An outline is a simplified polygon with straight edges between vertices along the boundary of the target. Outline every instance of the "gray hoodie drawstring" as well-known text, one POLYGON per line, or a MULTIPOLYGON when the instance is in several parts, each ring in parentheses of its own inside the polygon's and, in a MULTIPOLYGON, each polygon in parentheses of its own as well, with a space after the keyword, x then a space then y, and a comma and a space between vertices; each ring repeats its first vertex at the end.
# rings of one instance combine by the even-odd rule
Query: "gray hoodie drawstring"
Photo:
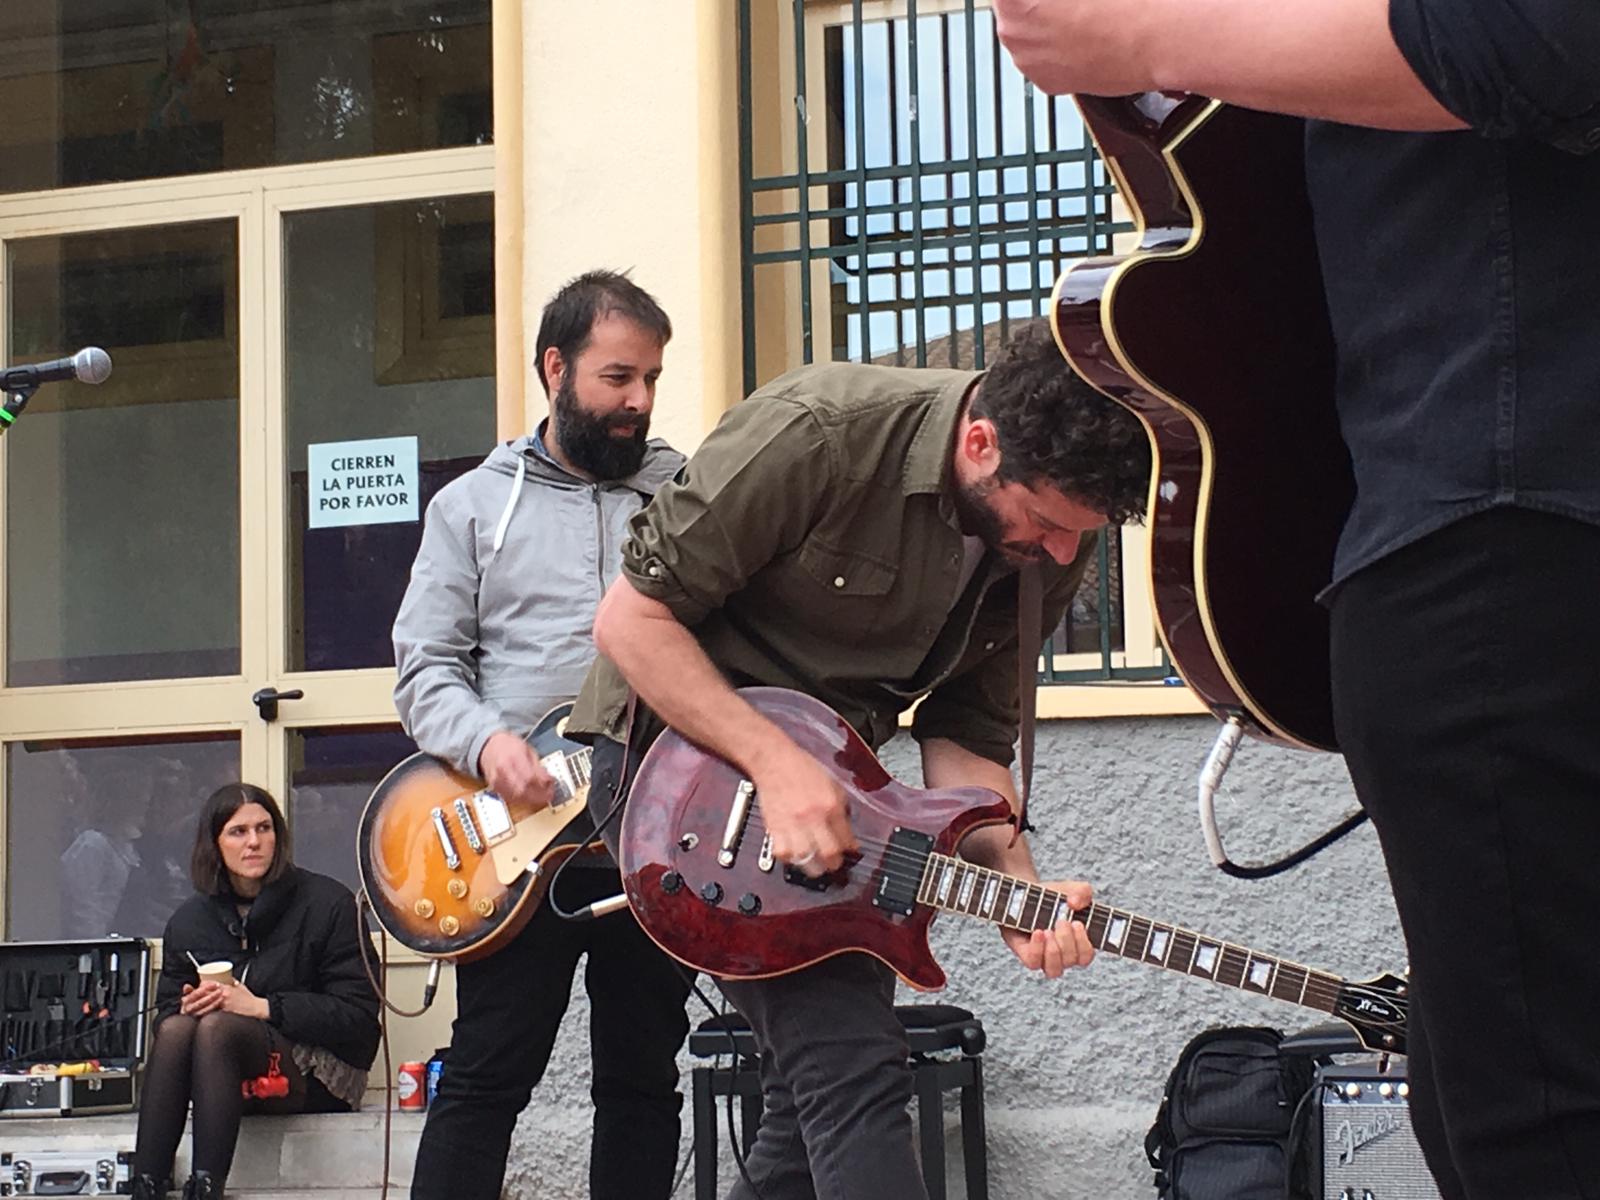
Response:
POLYGON ((510 493, 496 527, 489 562, 493 561, 502 547, 512 514, 522 489, 526 473, 526 456, 520 453, 517 457, 517 469, 510 493))

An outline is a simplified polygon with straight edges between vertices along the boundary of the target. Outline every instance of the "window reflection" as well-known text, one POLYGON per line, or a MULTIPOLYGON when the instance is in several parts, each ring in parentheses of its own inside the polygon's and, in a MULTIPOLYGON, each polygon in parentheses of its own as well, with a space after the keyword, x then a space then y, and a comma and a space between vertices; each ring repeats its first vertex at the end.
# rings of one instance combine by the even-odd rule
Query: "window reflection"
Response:
POLYGON ((491 137, 489 0, 333 0, 313 7, 296 0, 4 0, 0 13, 0 193, 488 143, 491 137))
POLYGON ((285 217, 285 346, 289 520, 285 552, 290 584, 290 670, 352 669, 391 666, 390 630, 421 538, 421 515, 438 490, 482 460, 495 441, 492 200, 488 195, 468 195, 293 213, 285 217), (414 437, 417 478, 416 519, 394 521, 387 513, 352 514, 351 523, 312 527, 308 446, 414 437))
POLYGON ((103 937, 112 934, 159 937, 171 912, 193 892, 188 872, 197 815, 203 800, 218 786, 238 778, 239 754, 235 735, 218 735, 135 742, 109 740, 12 743, 7 749, 8 795, 6 850, 8 937, 17 940, 103 937))
POLYGON ((92 343, 110 351, 115 369, 103 384, 52 383, 41 389, 5 441, 8 529, 7 684, 24 686, 235 674, 239 669, 239 374, 237 224, 231 220, 8 241, 9 344, 14 362, 66 355, 92 343))
POLYGON ((361 815, 373 789, 394 766, 418 749, 396 725, 360 728, 301 728, 290 732, 291 776, 289 818, 294 832, 297 864, 343 881, 354 890, 360 886, 356 865, 356 836, 361 815))

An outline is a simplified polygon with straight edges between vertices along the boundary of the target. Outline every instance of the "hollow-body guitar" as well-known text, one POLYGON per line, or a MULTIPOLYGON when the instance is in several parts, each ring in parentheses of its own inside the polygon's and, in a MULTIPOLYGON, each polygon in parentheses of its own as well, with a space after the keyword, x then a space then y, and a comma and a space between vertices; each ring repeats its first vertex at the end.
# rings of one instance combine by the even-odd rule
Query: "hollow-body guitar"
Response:
POLYGON ((1304 122, 1180 94, 1149 93, 1125 98, 1075 97, 1087 127, 1137 223, 1137 244, 1125 253, 1075 260, 1057 281, 1051 314, 1057 340, 1075 371, 1144 420, 1156 453, 1150 504, 1151 590, 1159 631, 1180 674, 1213 712, 1265 740, 1298 748, 1335 748, 1328 663, 1328 618, 1315 597, 1330 580, 1334 550, 1354 493, 1349 457, 1337 427, 1333 341, 1323 286, 1323 270, 1341 266, 1319 262, 1305 177, 1304 122))

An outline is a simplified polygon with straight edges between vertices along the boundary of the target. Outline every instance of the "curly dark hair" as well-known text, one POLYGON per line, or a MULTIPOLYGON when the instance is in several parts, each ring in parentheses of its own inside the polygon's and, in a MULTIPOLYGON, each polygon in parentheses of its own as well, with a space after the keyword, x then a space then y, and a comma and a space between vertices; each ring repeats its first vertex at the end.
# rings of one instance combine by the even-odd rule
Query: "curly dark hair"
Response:
POLYGON ((1040 319, 1016 329, 985 375, 971 405, 971 416, 995 422, 1001 455, 998 479, 1031 487, 1045 483, 1105 514, 1113 524, 1142 520, 1146 507, 1151 467, 1151 446, 1144 426, 1131 411, 1097 391, 1072 370, 1057 346, 1047 320, 1040 319))

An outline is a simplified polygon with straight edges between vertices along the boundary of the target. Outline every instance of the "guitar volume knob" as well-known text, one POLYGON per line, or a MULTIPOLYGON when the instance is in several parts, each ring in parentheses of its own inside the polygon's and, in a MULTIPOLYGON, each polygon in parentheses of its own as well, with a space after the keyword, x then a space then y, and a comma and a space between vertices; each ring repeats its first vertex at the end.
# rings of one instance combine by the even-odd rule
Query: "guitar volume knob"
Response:
POLYGON ((742 895, 738 902, 738 911, 745 916, 756 916, 762 908, 760 897, 753 893, 747 892, 742 895))
POLYGON ((663 891, 670 895, 679 891, 683 885, 682 875, 675 871, 667 871, 660 877, 660 885, 663 891))
POLYGON ((435 905, 430 899, 424 898, 419 898, 414 905, 414 910, 417 915, 425 920, 431 918, 435 911, 435 905))
POLYGON ((723 887, 715 881, 709 881, 700 888, 700 897, 711 905, 719 904, 723 897, 723 887))

